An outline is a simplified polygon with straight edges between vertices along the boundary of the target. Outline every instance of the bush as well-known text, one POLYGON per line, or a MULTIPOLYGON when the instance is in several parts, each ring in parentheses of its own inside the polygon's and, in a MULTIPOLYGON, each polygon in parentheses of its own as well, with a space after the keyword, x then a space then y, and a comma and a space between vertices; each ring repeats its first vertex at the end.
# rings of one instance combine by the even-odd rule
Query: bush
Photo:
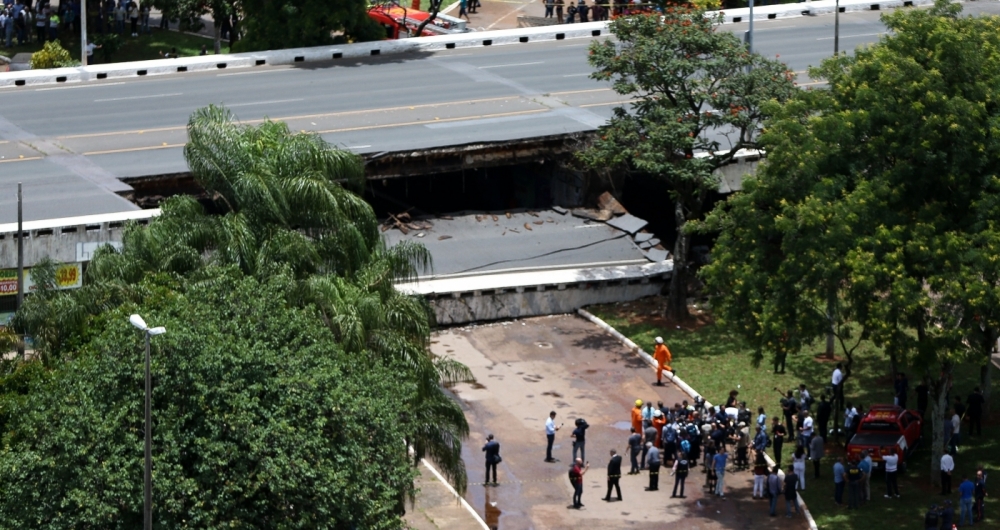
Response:
POLYGON ((125 42, 116 34, 110 33, 95 35, 91 42, 100 47, 95 52, 100 54, 102 62, 107 63, 111 62, 113 55, 118 52, 125 42))
POLYGON ((77 61, 74 61, 68 51, 62 47, 59 40, 53 40, 45 43, 41 50, 32 54, 30 62, 31 69, 43 69, 64 67, 78 65, 77 61))

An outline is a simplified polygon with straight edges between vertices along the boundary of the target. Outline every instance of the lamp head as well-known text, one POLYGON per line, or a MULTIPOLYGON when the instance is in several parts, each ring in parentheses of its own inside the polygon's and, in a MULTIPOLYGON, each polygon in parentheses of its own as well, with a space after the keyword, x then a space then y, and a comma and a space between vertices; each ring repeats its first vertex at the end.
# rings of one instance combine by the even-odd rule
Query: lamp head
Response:
POLYGON ((147 330, 147 332, 150 336, 154 336, 159 335, 166 333, 166 328, 161 326, 159 327, 152 328, 147 330))
POLYGON ((135 327, 143 331, 147 331, 148 327, 144 320, 140 315, 136 314, 132 314, 129 318, 130 323, 135 327))

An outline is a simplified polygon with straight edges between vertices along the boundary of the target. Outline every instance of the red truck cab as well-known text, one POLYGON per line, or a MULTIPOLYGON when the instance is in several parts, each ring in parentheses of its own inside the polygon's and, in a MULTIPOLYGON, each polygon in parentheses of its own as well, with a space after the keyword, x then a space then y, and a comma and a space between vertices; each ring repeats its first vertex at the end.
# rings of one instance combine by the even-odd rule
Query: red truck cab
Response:
POLYGON ((918 412, 892 405, 873 405, 862 419, 857 432, 849 441, 847 447, 848 459, 860 460, 862 451, 867 449, 875 465, 882 468, 882 456, 892 451, 899 455, 901 465, 920 441, 922 420, 918 412))

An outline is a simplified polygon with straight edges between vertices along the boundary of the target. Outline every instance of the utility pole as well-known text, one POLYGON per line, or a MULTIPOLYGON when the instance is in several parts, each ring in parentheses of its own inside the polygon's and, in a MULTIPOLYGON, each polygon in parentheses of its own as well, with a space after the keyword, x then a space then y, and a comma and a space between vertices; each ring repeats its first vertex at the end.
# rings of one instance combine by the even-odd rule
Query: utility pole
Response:
POLYGON ((754 50, 753 47, 753 31, 754 17, 753 12, 754 4, 754 0, 749 0, 749 35, 748 40, 749 48, 749 52, 752 56, 754 50))
POLYGON ((87 37, 87 4, 88 0, 80 0, 81 12, 80 18, 81 38, 81 64, 84 66, 88 66, 87 47, 88 42, 87 37))
POLYGON ((836 57, 839 53, 839 15, 840 11, 839 4, 839 0, 836 0, 835 9, 835 24, 834 47, 834 54, 836 57))
MULTIPOLYGON (((17 196, 17 217, 18 221, 17 240, 17 296, 16 303, 18 311, 22 307, 24 294, 24 279, 23 256, 23 224, 22 191, 22 183, 19 182, 17 196)), ((25 351, 23 339, 18 341, 18 354, 21 359, 24 359, 25 351)))

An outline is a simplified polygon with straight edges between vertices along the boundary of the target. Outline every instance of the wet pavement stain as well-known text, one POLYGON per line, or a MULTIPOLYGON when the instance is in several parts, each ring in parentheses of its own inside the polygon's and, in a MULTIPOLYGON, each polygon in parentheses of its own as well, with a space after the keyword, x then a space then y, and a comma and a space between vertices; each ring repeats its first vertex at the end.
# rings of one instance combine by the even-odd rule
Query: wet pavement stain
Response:
POLYGON ((548 392, 543 392, 542 395, 545 395, 550 396, 555 398, 559 398, 563 397, 562 395, 557 392, 553 391, 546 391, 548 392))

